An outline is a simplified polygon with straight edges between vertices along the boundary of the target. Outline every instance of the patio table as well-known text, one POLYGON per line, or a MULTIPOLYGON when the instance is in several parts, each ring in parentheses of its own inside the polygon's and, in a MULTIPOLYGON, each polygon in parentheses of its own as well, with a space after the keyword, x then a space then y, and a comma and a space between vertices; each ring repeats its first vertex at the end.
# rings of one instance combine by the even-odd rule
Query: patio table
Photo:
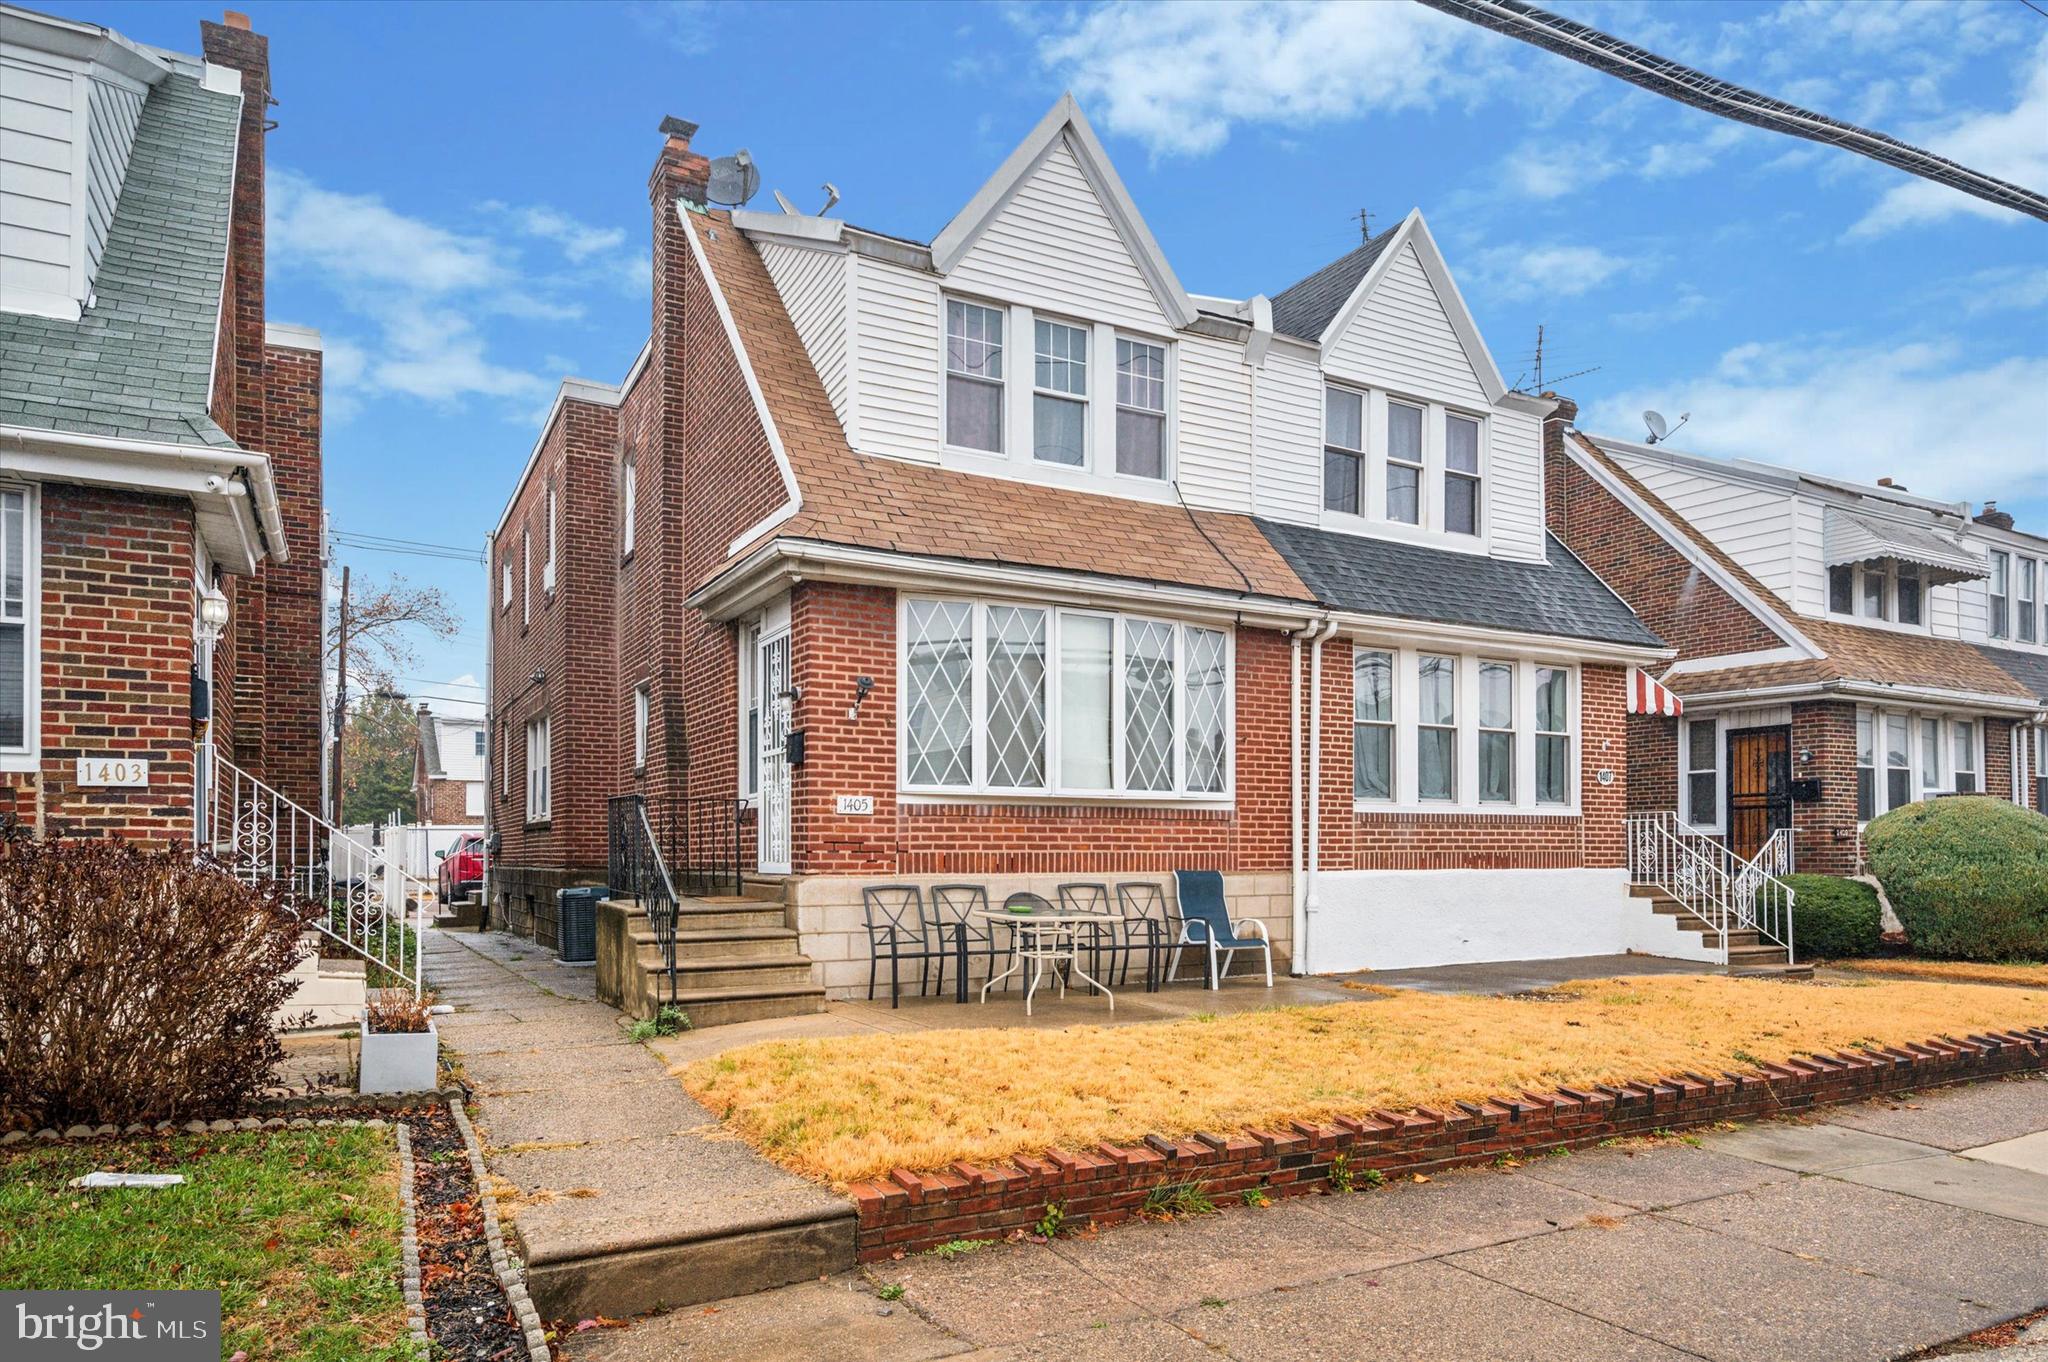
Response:
MULTIPOLYGON (((1156 991, 1160 948, 1159 923, 1150 919, 1133 919, 1121 914, 1060 911, 1013 912, 1007 909, 981 909, 969 916, 1011 929, 1018 944, 1008 969, 989 978, 981 989, 980 1001, 986 1003, 990 989, 1022 971, 1027 960, 1032 964, 1025 996, 1026 1015, 1032 1015, 1032 1001, 1047 962, 1051 962, 1063 997, 1066 985, 1057 968, 1062 962, 1079 978, 1101 992, 1114 1012, 1114 995, 1107 985, 1087 974, 1080 964, 1082 929, 1092 926, 1120 926, 1132 920, 1143 920, 1148 931, 1146 991, 1156 991)), ((965 1003, 966 926, 964 921, 956 926, 956 948, 959 956, 958 1001, 965 1003)))

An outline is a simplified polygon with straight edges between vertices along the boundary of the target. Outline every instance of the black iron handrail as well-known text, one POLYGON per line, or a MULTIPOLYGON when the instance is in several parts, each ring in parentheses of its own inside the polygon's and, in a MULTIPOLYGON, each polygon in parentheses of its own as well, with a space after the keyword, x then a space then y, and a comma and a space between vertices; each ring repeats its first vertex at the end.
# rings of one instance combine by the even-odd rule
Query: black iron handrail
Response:
POLYGON ((667 799, 657 798, 648 805, 649 819, 676 884, 685 896, 743 896, 746 863, 744 830, 749 806, 742 800, 718 795, 667 799))
POLYGON ((678 898, 649 819, 645 797, 637 794, 615 796, 609 800, 609 886, 613 894, 627 896, 646 911, 661 951, 665 981, 665 1001, 674 1003, 677 991, 677 952, 678 898))

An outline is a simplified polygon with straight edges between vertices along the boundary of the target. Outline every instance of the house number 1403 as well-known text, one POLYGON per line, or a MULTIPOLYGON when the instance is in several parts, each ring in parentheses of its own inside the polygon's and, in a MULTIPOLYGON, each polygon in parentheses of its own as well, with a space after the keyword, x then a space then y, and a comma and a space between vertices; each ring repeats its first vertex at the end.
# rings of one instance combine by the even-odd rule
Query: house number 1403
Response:
POLYGON ((81 756, 77 760, 77 783, 82 786, 146 786, 149 781, 149 763, 147 759, 100 756, 81 756))

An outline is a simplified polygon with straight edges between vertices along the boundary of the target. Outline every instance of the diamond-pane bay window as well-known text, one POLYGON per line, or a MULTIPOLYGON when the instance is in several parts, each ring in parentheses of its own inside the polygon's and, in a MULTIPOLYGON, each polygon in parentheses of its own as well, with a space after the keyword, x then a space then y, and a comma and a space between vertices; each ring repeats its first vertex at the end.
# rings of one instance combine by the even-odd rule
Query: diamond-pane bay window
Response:
POLYGON ((1097 796, 1218 797, 1229 795, 1232 773, 1232 638, 1228 632, 1177 622, 1026 604, 906 598, 902 610, 902 782, 908 791, 1097 796))
POLYGON ((1088 330, 1040 318, 1034 322, 1035 341, 1033 380, 1033 457, 1044 462, 1080 467, 1086 465, 1088 330))
POLYGON ((1003 453, 1004 312, 997 309, 957 300, 946 301, 946 440, 949 445, 991 453, 1003 453))

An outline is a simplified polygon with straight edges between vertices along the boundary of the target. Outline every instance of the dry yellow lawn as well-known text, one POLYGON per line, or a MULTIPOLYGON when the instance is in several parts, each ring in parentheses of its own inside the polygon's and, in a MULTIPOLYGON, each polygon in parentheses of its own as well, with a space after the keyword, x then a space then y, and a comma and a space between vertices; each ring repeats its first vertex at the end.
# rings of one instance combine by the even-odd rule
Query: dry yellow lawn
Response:
POLYGON ((2048 988, 2048 964, 2011 964, 1903 959, 1853 959, 1829 963, 1830 967, 1877 975, 1917 977, 1949 981, 2048 988))
POLYGON ((879 1176, 896 1167, 938 1169, 957 1159, 987 1163, 1021 1153, 1135 1140, 1147 1133, 1233 1132, 1249 1127, 1539 1090, 1747 1067, 1804 1053, 2048 1023, 2048 991, 1955 984, 1873 983, 1806 986, 1704 975, 1625 978, 1567 985, 1547 1000, 1437 995, 1391 990, 1379 1001, 1259 1011, 1172 1023, 1043 1031, 984 1029, 758 1043, 696 1062, 680 1072, 685 1087, 765 1155, 798 1172, 841 1183, 879 1176))

